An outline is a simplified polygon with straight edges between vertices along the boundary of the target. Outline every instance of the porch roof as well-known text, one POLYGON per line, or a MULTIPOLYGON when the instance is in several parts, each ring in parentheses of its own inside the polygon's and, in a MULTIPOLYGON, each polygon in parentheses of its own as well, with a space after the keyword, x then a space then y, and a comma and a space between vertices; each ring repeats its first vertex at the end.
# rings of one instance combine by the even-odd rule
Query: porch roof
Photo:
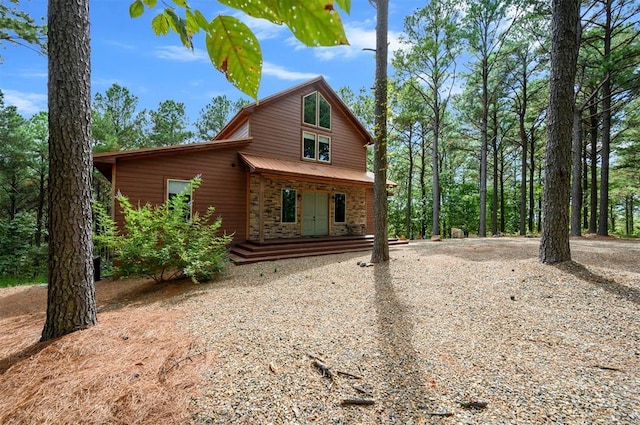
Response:
MULTIPOLYGON (((278 158, 259 156, 240 152, 239 154, 244 163, 249 167, 250 172, 271 175, 319 180, 323 181, 340 182, 371 186, 374 182, 374 176, 371 172, 339 167, 312 162, 286 160, 278 158)), ((396 186, 395 182, 387 181, 387 186, 396 186)))

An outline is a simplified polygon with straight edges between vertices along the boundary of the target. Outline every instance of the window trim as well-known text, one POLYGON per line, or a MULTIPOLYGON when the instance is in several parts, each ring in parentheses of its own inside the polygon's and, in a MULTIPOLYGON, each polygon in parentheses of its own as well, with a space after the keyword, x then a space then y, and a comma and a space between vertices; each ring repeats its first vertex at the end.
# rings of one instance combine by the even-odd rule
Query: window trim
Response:
POLYGON ((334 199, 333 218, 334 224, 346 224, 347 222, 347 194, 343 192, 337 192, 335 193, 334 194, 334 199), (344 199, 344 221, 337 221, 337 216, 336 212, 337 204, 337 199, 338 195, 343 195, 344 199))
POLYGON ((327 164, 331 164, 332 160, 332 138, 328 135, 316 133, 308 131, 302 131, 301 146, 301 159, 305 161, 310 161, 322 163, 327 164), (313 136, 314 142, 314 157, 307 157, 305 154, 305 135, 313 136), (328 147, 328 160, 320 159, 320 139, 326 139, 328 147))
POLYGON ((316 158, 318 162, 327 163, 331 163, 331 137, 325 135, 319 134, 317 135, 316 150, 316 158), (326 160, 320 159, 320 139, 324 137, 327 141, 328 149, 328 159, 326 160))
POLYGON ((316 127, 318 123, 318 100, 317 91, 314 91, 303 96, 302 105, 302 122, 307 125, 316 127), (315 122, 311 123, 306 121, 306 99, 314 95, 316 96, 313 117, 315 122))
POLYGON ((310 132, 306 131, 302 131, 302 159, 304 160, 311 161, 315 161, 317 160, 318 150, 318 135, 315 133, 310 132), (312 136, 314 140, 314 148, 313 157, 308 157, 306 156, 305 147, 306 135, 312 136))
POLYGON ((297 189, 287 188, 281 188, 281 200, 280 205, 281 209, 280 214, 280 224, 297 224, 298 220, 298 214, 297 189), (294 221, 284 221, 285 211, 285 204, 284 206, 285 198, 285 194, 284 196, 285 191, 293 191, 293 204, 294 210, 293 215, 294 221))
POLYGON ((189 215, 188 220, 193 216, 193 206, 194 200, 193 191, 193 187, 190 180, 179 179, 171 178, 166 178, 166 187, 165 200, 168 201, 171 195, 176 195, 182 192, 182 190, 179 192, 170 192, 170 183, 173 182, 185 183, 190 188, 189 199, 189 215))
POLYGON ((302 123, 305 125, 314 127, 320 129, 331 131, 332 123, 332 105, 327 99, 320 91, 317 90, 307 94, 302 97, 302 123), (315 94, 314 118, 314 122, 307 122, 305 114, 306 99, 315 94), (321 100, 327 105, 328 109, 328 126, 321 125, 320 114, 321 110, 320 106, 321 100))

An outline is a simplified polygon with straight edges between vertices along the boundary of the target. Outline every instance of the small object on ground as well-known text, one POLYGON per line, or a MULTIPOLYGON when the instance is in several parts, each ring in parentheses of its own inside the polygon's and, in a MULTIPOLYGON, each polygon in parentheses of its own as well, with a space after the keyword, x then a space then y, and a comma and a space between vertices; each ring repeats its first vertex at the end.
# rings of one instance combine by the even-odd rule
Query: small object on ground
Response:
POLYGON ((338 370, 337 373, 340 375, 346 376, 346 377, 354 379, 363 379, 363 377, 359 375, 354 374, 347 372, 338 370))
POLYGON ((370 397, 373 395, 373 391, 371 387, 368 384, 360 385, 353 384, 352 387, 353 388, 360 393, 370 397))
POLYGON ((361 267, 367 267, 374 266, 374 263, 368 262, 360 262, 357 264, 361 267))
POLYGON ((277 368, 273 362, 272 362, 270 363, 269 364, 269 368, 272 373, 276 374, 278 373, 278 369, 277 368))
POLYGON ((489 402, 483 401, 471 401, 467 402, 460 402, 461 407, 465 408, 466 409, 483 409, 487 407, 488 403, 489 402))
POLYGON ((428 411, 428 415, 432 416, 443 417, 450 417, 454 415, 454 413, 450 411, 444 409, 440 409, 440 410, 429 412, 428 411))
POLYGON ((319 361, 323 363, 325 363, 325 360, 321 357, 318 355, 314 354, 310 352, 309 351, 308 356, 312 359, 314 359, 319 361))
POLYGON ((516 299, 515 295, 511 295, 510 298, 512 301, 516 301, 516 299))
POLYGON ((317 359, 314 359, 312 363, 322 374, 323 377, 326 377, 330 379, 333 379, 333 374, 327 366, 322 362, 317 359))
POLYGON ((373 399, 365 398, 352 398, 348 399, 343 399, 341 403, 343 405, 372 405, 375 403, 373 399))
POLYGON ((623 371, 622 369, 617 367, 604 365, 599 365, 597 364, 592 367, 598 368, 603 370, 614 371, 623 371))

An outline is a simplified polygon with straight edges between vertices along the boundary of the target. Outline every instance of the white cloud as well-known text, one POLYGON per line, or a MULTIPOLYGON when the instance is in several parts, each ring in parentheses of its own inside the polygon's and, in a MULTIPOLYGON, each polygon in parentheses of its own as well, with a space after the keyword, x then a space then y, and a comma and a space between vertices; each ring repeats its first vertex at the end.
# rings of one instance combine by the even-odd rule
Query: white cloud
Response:
MULTIPOLYGON (((311 49, 315 57, 324 61, 328 61, 336 59, 343 60, 350 60, 361 57, 363 54, 372 55, 376 45, 375 22, 369 20, 362 22, 352 22, 344 24, 345 31, 348 40, 350 44, 343 46, 321 47, 307 47, 293 37, 291 37, 287 40, 287 44, 294 46, 296 50, 301 49, 311 49)), ((396 50, 400 48, 399 37, 400 33, 393 31, 388 31, 389 53, 390 59, 396 50)))
POLYGON ((320 74, 314 73, 308 73, 292 71, 288 70, 283 67, 268 62, 264 62, 262 71, 263 75, 267 75, 283 80, 306 80, 314 78, 320 74))
POLYGON ((191 50, 183 46, 173 45, 168 46, 163 46, 156 49, 154 54, 157 58, 181 62, 209 62, 209 55, 203 50, 195 48, 191 50))
POLYGON ((103 42, 106 45, 120 48, 126 50, 133 50, 137 47, 133 44, 125 43, 120 41, 112 40, 107 40, 103 42))
POLYGON ((5 104, 15 106, 21 114, 29 116, 47 109, 47 95, 38 93, 29 93, 9 89, 7 90, 3 90, 5 104))
POLYGON ((278 38, 284 32, 289 32, 288 28, 283 25, 277 25, 265 19, 260 19, 241 14, 238 14, 234 16, 239 19, 247 25, 252 31, 260 42, 265 40, 278 38))

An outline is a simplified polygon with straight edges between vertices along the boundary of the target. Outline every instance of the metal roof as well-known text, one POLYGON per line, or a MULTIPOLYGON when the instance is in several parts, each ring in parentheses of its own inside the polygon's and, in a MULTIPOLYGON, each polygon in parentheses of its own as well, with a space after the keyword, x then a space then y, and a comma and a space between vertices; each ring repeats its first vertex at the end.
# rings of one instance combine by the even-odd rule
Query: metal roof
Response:
MULTIPOLYGON (((279 158, 267 157, 244 153, 240 152, 239 155, 243 161, 249 168, 251 172, 271 175, 313 179, 316 180, 351 183, 362 185, 373 185, 374 181, 374 176, 371 172, 354 169, 333 166, 328 164, 323 164, 315 162, 285 160, 279 158)), ((395 186, 396 184, 390 181, 386 181, 388 185, 395 186)))

